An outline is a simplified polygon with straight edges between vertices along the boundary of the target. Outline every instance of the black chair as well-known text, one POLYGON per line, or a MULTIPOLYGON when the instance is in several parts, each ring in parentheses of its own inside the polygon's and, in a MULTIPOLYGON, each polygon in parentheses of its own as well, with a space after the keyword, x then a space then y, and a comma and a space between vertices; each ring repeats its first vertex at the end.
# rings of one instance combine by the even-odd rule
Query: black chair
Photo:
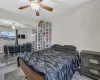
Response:
POLYGON ((21 53, 25 52, 25 47, 26 46, 22 45, 20 47, 20 52, 23 52, 21 53))
POLYGON ((17 53, 20 53, 20 45, 18 45, 17 48, 17 53))
POLYGON ((6 57, 8 54, 8 46, 6 45, 4 45, 4 51, 6 57))
POLYGON ((31 43, 28 43, 27 47, 28 45, 28 52, 31 52, 32 47, 31 43))
POLYGON ((24 45, 24 52, 27 52, 28 48, 27 47, 27 43, 22 45, 24 45))
POLYGON ((13 56, 15 52, 15 47, 13 46, 9 46, 9 53, 13 56))
POLYGON ((20 53, 20 45, 16 45, 15 48, 15 54, 18 55, 16 54, 20 53))
POLYGON ((25 46, 25 51, 30 52, 31 52, 31 43, 26 43, 25 46))
POLYGON ((14 54, 15 53, 16 56, 17 54, 17 45, 16 44, 14 48, 15 48, 14 54))

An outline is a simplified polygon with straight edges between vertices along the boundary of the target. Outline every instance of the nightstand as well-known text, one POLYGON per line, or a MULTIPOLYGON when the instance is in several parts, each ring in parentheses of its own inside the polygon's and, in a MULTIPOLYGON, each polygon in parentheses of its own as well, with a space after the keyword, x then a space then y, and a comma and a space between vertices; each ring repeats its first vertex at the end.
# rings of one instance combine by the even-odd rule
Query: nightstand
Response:
POLYGON ((82 50, 80 54, 81 60, 81 66, 80 64, 81 73, 82 75, 86 75, 94 79, 100 80, 100 52, 90 51, 83 50, 83 52, 82 50))

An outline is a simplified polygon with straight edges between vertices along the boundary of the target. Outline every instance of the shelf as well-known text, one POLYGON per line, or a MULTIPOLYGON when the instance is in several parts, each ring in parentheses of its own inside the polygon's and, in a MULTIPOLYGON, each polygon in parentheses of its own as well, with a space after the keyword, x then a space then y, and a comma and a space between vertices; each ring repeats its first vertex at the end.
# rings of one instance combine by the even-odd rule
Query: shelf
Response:
POLYGON ((36 34, 36 41, 35 42, 36 46, 34 46, 35 48, 39 50, 47 48, 51 46, 52 38, 52 28, 51 30, 52 27, 50 22, 46 22, 43 24, 39 24, 37 30, 36 32, 35 30, 36 34))

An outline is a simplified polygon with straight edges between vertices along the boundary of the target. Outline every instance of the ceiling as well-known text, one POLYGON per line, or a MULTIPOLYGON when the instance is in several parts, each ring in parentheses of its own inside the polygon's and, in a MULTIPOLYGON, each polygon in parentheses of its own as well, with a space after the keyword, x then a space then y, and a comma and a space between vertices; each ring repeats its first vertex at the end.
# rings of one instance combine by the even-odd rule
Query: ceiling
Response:
POLYGON ((28 4, 29 4, 31 3, 27 0, 0 0, 0 8, 1 8, 14 13, 17 14, 24 16, 28 18, 34 19, 37 20, 43 19, 44 20, 48 20, 48 19, 60 14, 65 12, 66 10, 75 6, 77 6, 90 0, 43 0, 42 3, 43 4, 53 8, 55 10, 52 12, 47 11, 43 9, 38 10, 40 11, 40 15, 41 16, 37 17, 34 11, 30 8, 29 8, 22 10, 18 10, 18 7, 28 4))

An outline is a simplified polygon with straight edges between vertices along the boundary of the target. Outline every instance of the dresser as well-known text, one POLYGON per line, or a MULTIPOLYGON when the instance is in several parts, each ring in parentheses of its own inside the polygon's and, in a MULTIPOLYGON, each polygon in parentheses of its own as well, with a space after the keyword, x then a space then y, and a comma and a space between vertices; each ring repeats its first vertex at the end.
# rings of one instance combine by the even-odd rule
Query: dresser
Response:
POLYGON ((88 51, 84 50, 80 52, 81 62, 80 68, 81 70, 81 75, 86 75, 94 79, 99 80, 100 80, 100 52, 90 51, 88 51))

